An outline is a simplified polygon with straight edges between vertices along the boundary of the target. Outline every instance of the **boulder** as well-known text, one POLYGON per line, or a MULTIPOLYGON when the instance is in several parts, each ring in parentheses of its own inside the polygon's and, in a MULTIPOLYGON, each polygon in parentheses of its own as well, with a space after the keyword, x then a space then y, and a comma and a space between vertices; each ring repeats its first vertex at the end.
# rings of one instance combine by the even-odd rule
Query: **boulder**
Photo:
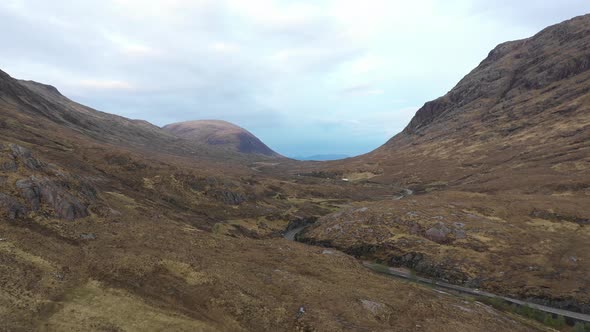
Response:
POLYGON ((0 192, 0 208, 4 209, 7 213, 9 219, 15 219, 25 217, 27 213, 27 209, 14 197, 0 192))
POLYGON ((425 232, 425 236, 430 240, 439 243, 446 243, 450 242, 451 238, 450 240, 449 233, 450 235, 451 231, 445 224, 441 222, 437 222, 436 224, 425 232))

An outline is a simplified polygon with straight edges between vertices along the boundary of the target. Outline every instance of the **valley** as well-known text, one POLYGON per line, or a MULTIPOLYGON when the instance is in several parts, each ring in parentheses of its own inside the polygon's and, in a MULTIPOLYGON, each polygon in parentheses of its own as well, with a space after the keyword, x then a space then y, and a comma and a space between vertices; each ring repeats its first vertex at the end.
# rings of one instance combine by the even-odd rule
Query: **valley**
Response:
POLYGON ((488 297, 527 302, 536 308, 567 317, 569 325, 551 327, 570 331, 576 320, 587 322, 590 308, 590 19, 588 14, 552 26, 527 39, 500 44, 444 97, 425 103, 405 129, 376 150, 357 157, 322 162, 292 160, 277 153, 244 128, 219 120, 190 121, 161 127, 95 110, 70 100, 55 87, 14 78, 0 70, 0 331, 139 331, 148 330, 209 331, 551 331, 549 327, 476 298, 469 298, 373 271, 368 266, 409 271, 405 278, 441 282, 447 288, 477 289, 488 297))

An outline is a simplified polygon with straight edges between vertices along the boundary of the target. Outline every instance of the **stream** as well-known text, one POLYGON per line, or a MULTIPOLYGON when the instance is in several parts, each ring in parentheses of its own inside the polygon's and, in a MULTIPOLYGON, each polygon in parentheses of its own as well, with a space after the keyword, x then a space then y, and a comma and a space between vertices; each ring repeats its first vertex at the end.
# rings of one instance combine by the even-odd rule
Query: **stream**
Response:
MULTIPOLYGON (((469 288, 451 284, 436 280, 415 276, 410 273, 396 269, 391 267, 381 268, 375 264, 366 262, 361 262, 363 266, 375 272, 382 273, 394 277, 412 281, 418 283, 427 284, 436 288, 450 290, 460 293, 485 297, 490 298, 499 298, 510 303, 522 306, 527 306, 544 312, 563 316, 572 320, 590 323, 590 315, 570 311, 546 306, 507 297, 501 296, 476 289, 469 288)), ((292 241, 296 241, 296 236, 312 224, 308 223, 300 226, 295 227, 286 231, 282 236, 287 240, 292 241)))

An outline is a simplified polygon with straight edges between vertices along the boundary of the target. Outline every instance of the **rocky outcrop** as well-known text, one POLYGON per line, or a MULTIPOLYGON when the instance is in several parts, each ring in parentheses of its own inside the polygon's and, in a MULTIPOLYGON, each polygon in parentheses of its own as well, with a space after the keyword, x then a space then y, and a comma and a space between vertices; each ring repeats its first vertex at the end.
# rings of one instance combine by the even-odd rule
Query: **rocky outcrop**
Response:
POLYGON ((237 192, 226 190, 219 190, 213 192, 213 197, 229 205, 238 205, 246 201, 246 197, 244 194, 237 192))
POLYGON ((9 219, 14 219, 21 218, 25 217, 27 213, 27 209, 14 197, 0 192, 0 208, 5 211, 9 219))
POLYGON ((12 153, 13 160, 17 160, 23 164, 27 168, 31 170, 39 170, 43 168, 44 164, 40 161, 32 156, 31 150, 16 144, 11 144, 10 149, 12 153))
POLYGON ((27 201, 33 211, 39 211, 42 202, 48 205, 54 210, 56 217, 68 220, 72 220, 88 216, 87 208, 81 201, 57 183, 47 178, 39 179, 32 177, 29 179, 24 179, 17 181, 16 186, 20 190, 22 195, 27 201))
POLYGON ((17 170, 18 168, 18 166, 15 159, 10 154, 7 159, 0 162, 0 171, 7 172, 13 172, 17 170))
POLYGON ((21 194, 27 202, 33 211, 38 211, 40 207, 41 198, 40 191, 38 185, 34 180, 28 179, 21 179, 16 182, 16 187, 20 190, 21 194))

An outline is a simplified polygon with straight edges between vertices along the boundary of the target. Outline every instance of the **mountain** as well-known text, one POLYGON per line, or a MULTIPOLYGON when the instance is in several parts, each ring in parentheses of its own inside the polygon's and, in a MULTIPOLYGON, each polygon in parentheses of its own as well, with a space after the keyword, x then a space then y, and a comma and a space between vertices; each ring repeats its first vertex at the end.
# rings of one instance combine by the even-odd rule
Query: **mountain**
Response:
POLYGON ((590 57, 586 51, 590 44, 590 16, 582 16, 545 29, 531 38, 501 44, 491 51, 486 59, 444 96, 426 104, 418 111, 405 130, 372 154, 368 159, 399 158, 405 162, 414 162, 422 176, 474 184, 494 182, 494 186, 512 187, 515 180, 523 187, 554 184, 569 186, 574 179, 587 172, 587 167, 575 167, 572 160, 584 163, 588 156, 588 98, 590 71, 590 57), (432 163, 423 163, 425 159, 442 164, 436 170, 431 167, 432 163), (511 179, 503 184, 504 179, 511 179))
POLYGON ((365 174, 367 185, 392 185, 391 194, 377 202, 359 203, 354 207, 323 217, 304 234, 304 241, 335 247, 357 256, 382 261, 394 266, 414 269, 417 273, 520 298, 526 298, 582 312, 590 312, 590 294, 586 291, 590 286, 590 203, 590 15, 584 15, 547 28, 530 38, 499 44, 484 60, 445 95, 423 105, 403 131, 369 154, 343 161, 337 161, 306 168, 305 172, 315 174, 365 174))
POLYGON ((195 142, 208 145, 217 148, 221 148, 230 151, 247 154, 262 155, 272 157, 280 157, 280 155, 272 150, 250 132, 238 126, 228 122, 219 120, 197 120, 171 124, 164 126, 163 130, 173 135, 195 142))

